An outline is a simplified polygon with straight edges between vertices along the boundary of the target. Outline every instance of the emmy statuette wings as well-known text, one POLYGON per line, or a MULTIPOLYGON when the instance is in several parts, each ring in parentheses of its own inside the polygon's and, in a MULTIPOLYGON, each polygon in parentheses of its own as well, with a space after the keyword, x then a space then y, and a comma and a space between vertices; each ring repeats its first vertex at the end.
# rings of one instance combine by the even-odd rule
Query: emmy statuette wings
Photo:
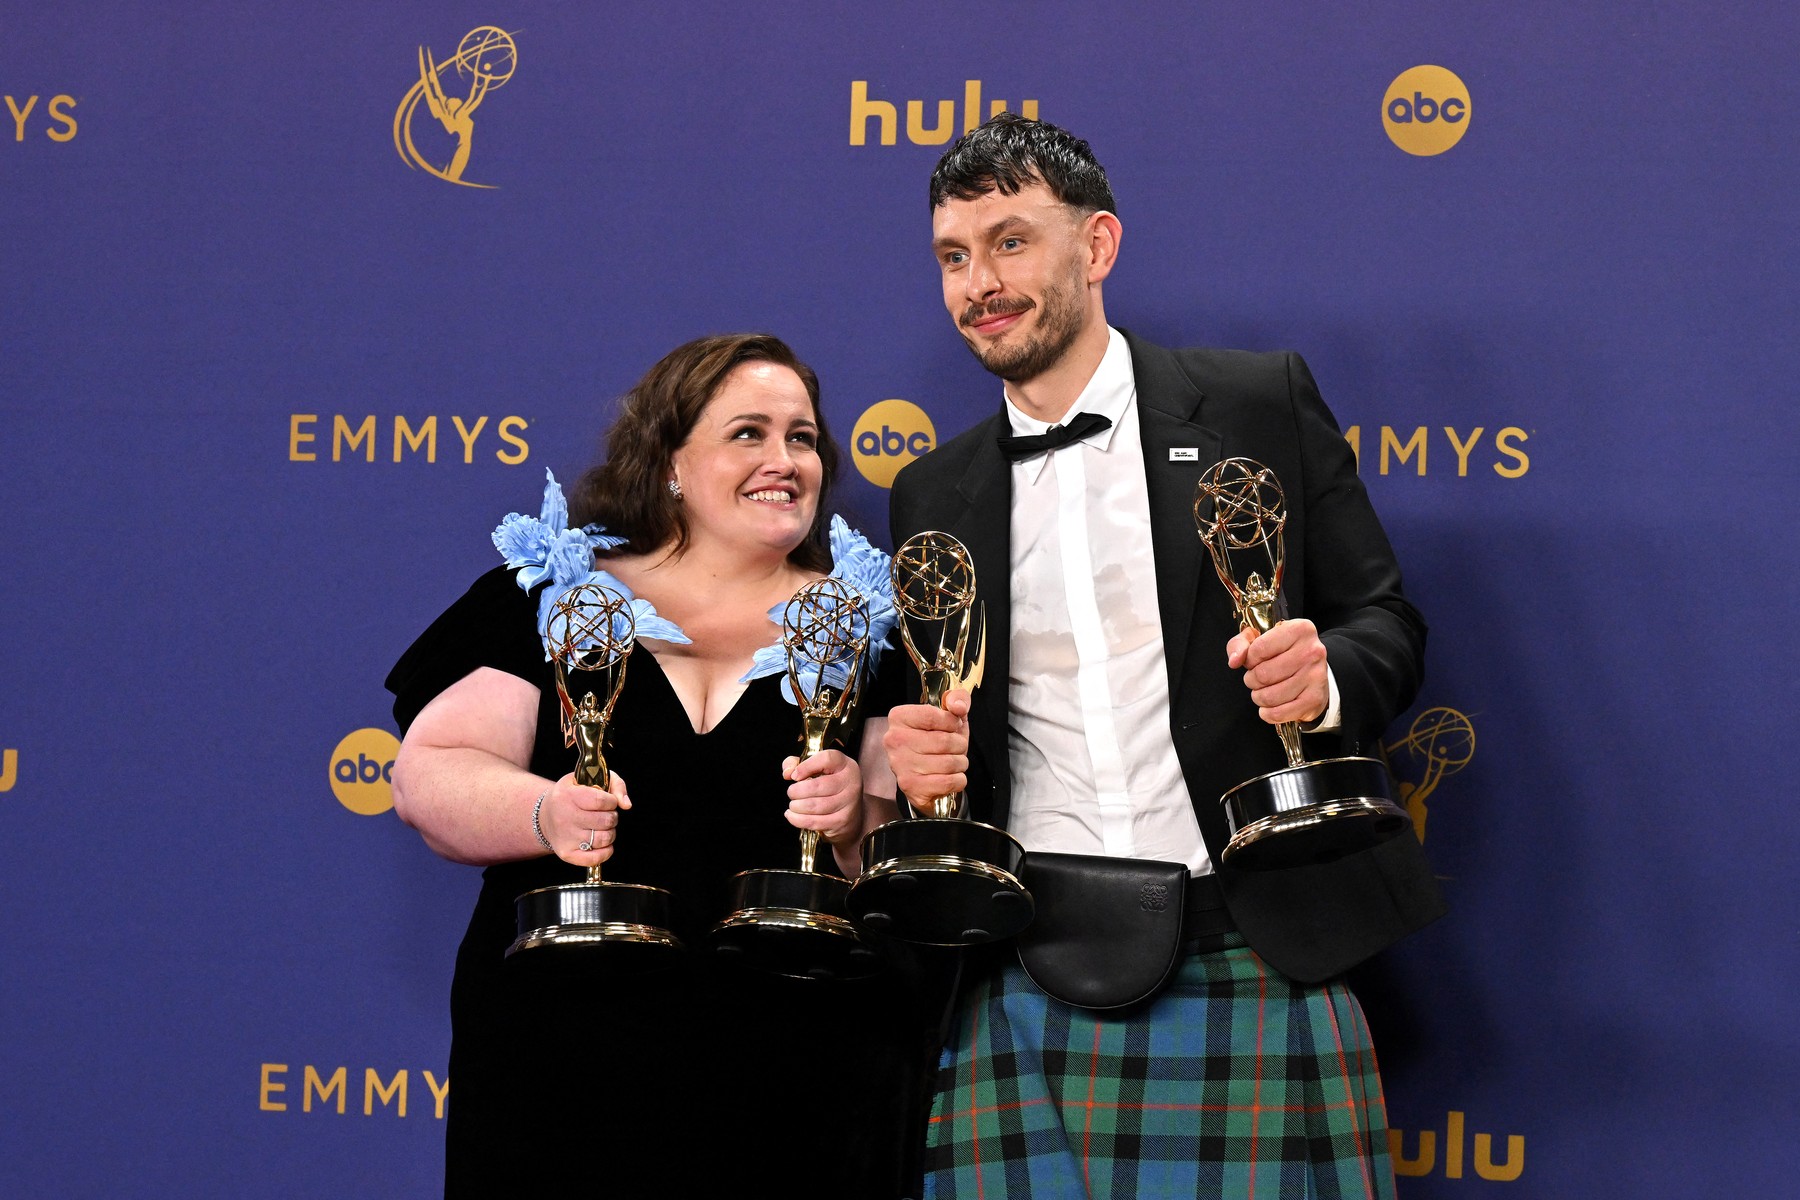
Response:
MULTIPOLYGON (((769 972, 801 978, 840 979, 863 977, 879 969, 879 957, 865 945, 849 919, 846 903, 849 885, 844 879, 815 870, 819 836, 815 829, 801 832, 799 870, 755 869, 742 872, 732 880, 732 911, 711 933, 716 949, 769 972)), ((824 750, 834 730, 847 724, 856 703, 871 640, 869 606, 858 589, 838 578, 829 577, 803 585, 783 607, 783 650, 786 661, 785 691, 797 704, 802 722, 802 761, 824 750)))
MULTIPOLYGON (((1023 847, 1002 830, 964 817, 963 795, 930 798, 931 817, 913 817, 909 804, 901 804, 902 817, 871 832, 863 849, 864 870, 850 893, 849 909, 860 925, 906 940, 936 945, 970 945, 1012 936, 1031 922, 1035 904, 1019 877, 1024 859, 1023 847)), ((897 550, 891 571, 903 642, 921 675, 923 704, 941 706, 948 691, 977 687, 984 672, 987 633, 971 556, 960 540, 939 531, 916 534, 897 550)))
MULTIPOLYGON (((635 637, 627 598, 599 583, 582 583, 564 591, 558 598, 546 628, 554 643, 553 656, 566 741, 579 750, 573 779, 579 784, 605 789, 611 779, 604 757, 606 726, 623 684, 635 637), (570 678, 576 674, 592 678, 606 693, 602 702, 593 690, 584 690, 580 700, 571 704, 570 678)), ((518 937, 506 953, 545 947, 596 947, 624 969, 648 969, 666 964, 669 954, 680 949, 680 942, 670 931, 670 895, 664 890, 642 885, 604 882, 599 865, 589 866, 584 882, 537 889, 522 895, 516 900, 518 937)))
MULTIPOLYGON (((594 569, 594 551, 615 549, 625 541, 596 526, 569 528, 567 502, 548 471, 540 515, 509 514, 494 532, 493 542, 526 590, 544 585, 539 602, 539 632, 554 668, 565 740, 578 749, 576 782, 604 787, 610 779, 604 757, 606 725, 623 684, 626 665, 638 637, 687 644, 686 635, 608 571, 594 569), (607 698, 580 688, 571 682, 577 674, 595 679, 607 698)), ((781 671, 783 694, 800 709, 806 756, 822 751, 833 729, 848 723, 876 653, 887 641, 895 620, 887 557, 837 516, 831 522, 832 575, 808 585, 769 615, 783 624, 784 638, 758 652, 744 681, 781 671)), ((713 931, 714 946, 774 972, 812 978, 853 978, 876 970, 879 961, 858 936, 843 907, 846 881, 815 871, 816 832, 801 834, 801 869, 744 871, 733 881, 734 911, 713 931)), ((681 944, 669 930, 670 897, 660 888, 605 882, 594 866, 583 883, 535 890, 517 899, 519 936, 508 953, 545 946, 604 946, 608 964, 634 971, 665 966, 681 944)))
MULTIPOLYGON (((595 527, 567 529, 567 503, 548 471, 543 507, 537 519, 509 513, 492 538, 524 589, 545 585, 540 601, 539 631, 554 669, 565 743, 578 750, 574 782, 604 789, 611 781, 604 754, 607 725, 623 685, 629 659, 639 635, 686 642, 686 637, 608 573, 593 569, 593 551, 621 543, 595 527)), ((582 882, 532 890, 516 898, 517 937, 506 954, 549 948, 581 948, 583 953, 603 955, 608 967, 624 971, 650 970, 669 965, 682 944, 670 930, 670 895, 664 890, 643 885, 605 882, 599 865, 589 867, 582 882)))
MULTIPOLYGON (((1386 765, 1366 757, 1344 757, 1308 762, 1302 752, 1299 724, 1283 723, 1276 728, 1288 765, 1235 787, 1220 798, 1232 837, 1220 856, 1228 866, 1254 870, 1277 869, 1332 861, 1378 844, 1410 826, 1405 812, 1392 801, 1386 765)), ((1283 597, 1285 505, 1280 483, 1266 466, 1246 458, 1230 458, 1213 465, 1197 485, 1194 512, 1197 531, 1245 629, 1264 634, 1286 617, 1283 597)))

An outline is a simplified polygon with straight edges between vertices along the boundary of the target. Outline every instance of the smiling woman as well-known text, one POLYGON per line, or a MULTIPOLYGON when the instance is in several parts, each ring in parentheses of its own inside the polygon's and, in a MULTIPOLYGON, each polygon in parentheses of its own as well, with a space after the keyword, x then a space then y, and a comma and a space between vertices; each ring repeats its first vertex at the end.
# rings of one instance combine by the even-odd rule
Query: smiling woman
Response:
POLYGON ((697 529, 703 538, 761 543, 778 548, 798 546, 815 524, 822 470, 818 455, 819 425, 810 393, 798 375, 788 367, 766 362, 746 362, 734 368, 672 459, 671 482, 682 499, 691 535, 697 529))
MULTIPOLYGON (((902 974, 832 983, 755 975, 706 953, 706 930, 726 912, 730 880, 741 870, 792 865, 796 829, 817 831, 841 871, 853 874, 863 833, 894 815, 894 784, 879 743, 884 721, 851 722, 839 747, 797 761, 791 754, 801 722, 778 677, 752 667, 781 634, 771 617, 803 585, 829 574, 865 592, 885 576, 885 557, 822 509, 838 460, 819 411, 817 378, 781 341, 761 334, 692 341, 670 353, 626 396, 603 462, 583 476, 568 507, 552 479, 540 518, 511 515, 495 534, 508 566, 487 574, 417 641, 388 678, 405 737, 394 767, 395 810, 443 856, 489 868, 453 981, 447 1194, 537 1195, 576 1186, 635 1196, 790 1190, 796 1181, 793 1132, 804 1131, 805 1165, 828 1195, 897 1196, 924 1118, 919 1004, 902 974), (514 933, 514 897, 574 879, 603 862, 607 880, 663 887, 673 896, 675 933, 691 948, 680 966, 656 976, 611 979, 580 963, 502 960, 514 933), (555 682, 536 621, 541 595, 596 577, 632 601, 639 633, 604 751, 614 777, 605 789, 574 783, 555 682)), ((875 619, 882 597, 870 595, 873 644, 892 627, 875 619)))
POLYGON ((824 536, 825 522, 817 501, 830 490, 838 465, 838 452, 825 427, 816 375, 779 338, 753 334, 704 338, 682 345, 659 361, 625 397, 620 416, 606 436, 606 459, 583 476, 575 486, 570 504, 577 521, 595 520, 626 536, 634 548, 678 554, 685 550, 690 533, 687 509, 667 484, 679 480, 672 462, 689 445, 708 411, 722 425, 736 415, 757 415, 757 403, 768 390, 780 395, 782 379, 800 386, 820 470, 811 508, 811 522, 788 556, 798 567, 823 573, 831 568, 824 536), (751 379, 749 407, 712 404, 745 380, 751 379))
MULTIPOLYGON (((580 481, 574 506, 576 521, 592 520, 627 540, 604 560, 606 568, 690 634, 691 644, 656 646, 656 655, 696 729, 705 732, 717 724, 743 691, 744 663, 773 637, 768 611, 831 569, 821 499, 837 469, 837 450, 824 431, 816 375, 779 340, 761 334, 700 339, 672 351, 626 398, 622 414, 608 437, 608 458, 580 481)), ((846 845, 845 870, 854 870, 854 841, 846 845)))

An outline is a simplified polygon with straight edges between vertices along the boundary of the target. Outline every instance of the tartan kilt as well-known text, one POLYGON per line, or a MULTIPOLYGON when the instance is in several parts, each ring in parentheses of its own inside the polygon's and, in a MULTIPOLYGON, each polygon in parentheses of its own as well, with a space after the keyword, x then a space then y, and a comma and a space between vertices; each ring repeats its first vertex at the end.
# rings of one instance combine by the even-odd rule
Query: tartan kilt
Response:
POLYGON ((1034 1200, 1144 1197, 1393 1198, 1383 1095, 1369 1032, 1359 1005, 1344 983, 1301 986, 1268 968, 1242 945, 1185 959, 1175 979, 1151 1004, 1119 1018, 1070 1007, 1043 995, 1013 959, 983 981, 964 1005, 940 1063, 925 1160, 925 1197, 1030 1197, 1034 1200))

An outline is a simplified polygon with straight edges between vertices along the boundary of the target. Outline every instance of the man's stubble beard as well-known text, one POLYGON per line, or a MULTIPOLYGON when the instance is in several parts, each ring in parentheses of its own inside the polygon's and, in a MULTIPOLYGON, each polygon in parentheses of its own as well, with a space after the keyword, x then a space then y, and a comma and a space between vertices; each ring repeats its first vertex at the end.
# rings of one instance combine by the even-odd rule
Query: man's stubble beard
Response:
POLYGON ((964 341, 984 368, 1008 383, 1024 383, 1036 378, 1057 365, 1081 332, 1084 288, 1072 279, 1067 287, 1058 286, 1047 289, 1038 305, 1039 321, 1037 330, 1020 344, 1012 347, 994 346, 984 350, 966 336, 964 341))

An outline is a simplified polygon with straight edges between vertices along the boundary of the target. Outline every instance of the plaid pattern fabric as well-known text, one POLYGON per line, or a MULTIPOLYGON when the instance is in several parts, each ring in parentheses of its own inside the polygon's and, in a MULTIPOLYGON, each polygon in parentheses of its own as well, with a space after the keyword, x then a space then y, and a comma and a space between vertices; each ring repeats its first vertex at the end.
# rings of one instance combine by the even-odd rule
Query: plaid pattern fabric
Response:
POLYGON ((980 985, 944 1052, 928 1136, 925 1197, 1083 1199, 1092 1197, 1379 1198, 1394 1198, 1383 1097, 1374 1053, 1360 1007, 1343 983, 1305 988, 1272 971, 1247 947, 1187 958, 1173 983, 1146 1009, 1122 1020, 1051 1001, 1033 986, 1015 961, 980 985))

